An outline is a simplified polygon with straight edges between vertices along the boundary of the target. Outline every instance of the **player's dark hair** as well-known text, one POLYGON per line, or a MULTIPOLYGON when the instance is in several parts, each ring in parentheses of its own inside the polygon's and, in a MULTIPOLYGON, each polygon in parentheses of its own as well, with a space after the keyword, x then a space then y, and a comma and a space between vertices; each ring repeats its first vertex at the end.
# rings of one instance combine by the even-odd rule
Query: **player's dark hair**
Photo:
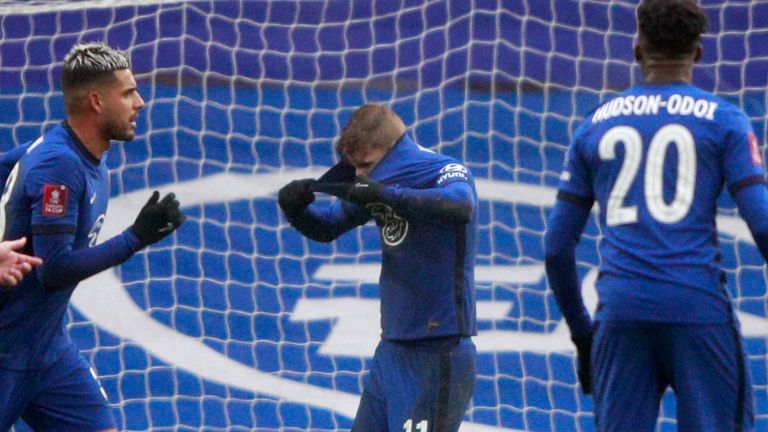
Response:
POLYGON ((364 148, 388 147, 393 144, 391 129, 387 127, 387 122, 393 119, 397 119, 397 115, 389 108, 383 105, 377 104, 366 104, 356 110, 343 130, 340 138, 336 146, 337 152, 343 157, 357 154, 364 148))
POLYGON ((649 52, 661 54, 668 58, 678 58, 694 52, 700 40, 700 35, 706 31, 708 23, 706 16, 695 0, 643 0, 637 10, 637 18, 639 35, 646 43, 646 48, 649 52))
POLYGON ((62 75, 62 88, 65 106, 68 112, 76 105, 81 98, 76 90, 100 81, 115 80, 114 71, 131 68, 130 61, 126 54, 101 43, 85 43, 75 45, 65 57, 62 75))

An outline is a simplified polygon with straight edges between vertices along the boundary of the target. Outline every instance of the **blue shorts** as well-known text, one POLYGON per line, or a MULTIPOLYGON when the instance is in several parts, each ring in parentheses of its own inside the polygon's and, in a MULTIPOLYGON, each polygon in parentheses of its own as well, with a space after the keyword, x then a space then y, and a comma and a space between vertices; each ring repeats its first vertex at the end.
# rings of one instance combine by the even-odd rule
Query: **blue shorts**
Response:
POLYGON ((72 349, 54 364, 45 369, 25 370, 16 370, 0 369, 0 431, 7 431, 20 417, 33 429, 38 432, 52 431, 85 432, 99 431, 116 427, 112 411, 102 389, 88 365, 76 350, 72 349))
POLYGON ((598 431, 635 432, 654 431, 661 399, 666 389, 671 386, 676 396, 678 430, 682 432, 713 432, 748 431, 752 429, 754 418, 750 378, 739 332, 733 323, 694 325, 604 321, 596 324, 592 356, 592 372, 596 422, 598 431))
POLYGON ((476 375, 476 349, 470 338, 449 337, 424 341, 403 343, 381 340, 376 350, 370 370, 365 379, 363 393, 351 432, 372 432, 403 431, 407 432, 432 431, 450 432, 458 431, 473 392, 476 375))

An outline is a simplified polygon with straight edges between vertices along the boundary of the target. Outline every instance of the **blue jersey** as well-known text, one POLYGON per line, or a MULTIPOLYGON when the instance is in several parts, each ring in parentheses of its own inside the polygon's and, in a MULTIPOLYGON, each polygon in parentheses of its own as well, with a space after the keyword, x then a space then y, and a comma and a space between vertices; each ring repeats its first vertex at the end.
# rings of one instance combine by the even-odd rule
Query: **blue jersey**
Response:
MULTIPOLYGON (((54 268, 63 256, 95 244, 106 213, 110 193, 108 171, 104 157, 98 160, 88 152, 66 123, 55 127, 42 138, 6 153, 0 162, 7 180, 1 203, 0 220, 4 240, 25 236, 31 240, 26 250, 45 259, 43 266, 30 274, 15 288, 3 290, 0 294, 0 367, 12 369, 29 369, 43 367, 56 361, 72 344, 65 330, 65 314, 70 297, 80 276, 71 282, 57 276, 54 268), (60 282, 64 286, 46 286, 45 271, 60 282)), ((74 265, 71 271, 78 272, 74 265)))
POLYGON ((364 224, 373 217, 380 229, 382 250, 382 266, 380 284, 382 337, 391 340, 410 340, 453 335, 470 336, 476 334, 476 321, 474 283, 474 271, 477 243, 477 195, 471 173, 454 159, 419 146, 405 135, 373 169, 368 176, 385 185, 385 202, 370 205, 368 211, 346 201, 337 201, 328 208, 312 205, 308 211, 312 216, 303 223, 293 225, 311 238, 329 241, 355 226, 364 224), (458 200, 471 207, 471 219, 462 223, 454 223, 442 219, 458 200))
POLYGON ((744 187, 764 181, 764 169, 756 138, 746 116, 735 106, 694 86, 682 83, 665 85, 636 85, 601 106, 585 120, 573 136, 561 178, 559 199, 590 204, 596 199, 600 207, 600 225, 603 236, 600 245, 601 265, 597 286, 600 302, 596 319, 702 323, 727 321, 730 316, 730 301, 723 285, 724 275, 720 269, 715 219, 717 199, 725 183, 733 194, 744 187))

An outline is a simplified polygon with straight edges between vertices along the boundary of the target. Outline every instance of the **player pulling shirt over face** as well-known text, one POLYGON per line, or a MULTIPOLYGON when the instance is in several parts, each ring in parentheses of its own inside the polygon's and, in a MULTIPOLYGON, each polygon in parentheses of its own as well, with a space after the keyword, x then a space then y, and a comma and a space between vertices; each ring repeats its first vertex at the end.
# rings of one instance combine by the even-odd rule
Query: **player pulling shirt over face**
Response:
POLYGON ((310 190, 323 190, 311 179, 293 181, 280 191, 280 204, 292 225, 309 238, 319 241, 331 241, 351 229, 374 219, 381 232, 382 260, 380 283, 382 338, 377 348, 353 427, 353 431, 422 430, 457 431, 472 393, 475 379, 475 348, 469 337, 476 334, 474 275, 477 228, 477 197, 471 173, 456 160, 420 147, 406 133, 401 120, 388 108, 378 105, 366 105, 357 110, 343 132, 338 148, 348 164, 357 176, 341 194, 343 198, 327 206, 310 205, 315 198, 310 190))

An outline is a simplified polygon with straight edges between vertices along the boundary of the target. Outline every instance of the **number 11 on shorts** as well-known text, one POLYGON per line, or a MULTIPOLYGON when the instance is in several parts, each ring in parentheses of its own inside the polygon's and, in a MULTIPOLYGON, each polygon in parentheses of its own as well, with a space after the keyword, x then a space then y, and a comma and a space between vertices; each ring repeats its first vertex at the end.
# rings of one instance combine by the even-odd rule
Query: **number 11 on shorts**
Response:
MULTIPOLYGON (((415 432, 428 432, 428 420, 422 420, 416 424, 415 432)), ((404 423, 403 428, 405 432, 414 432, 413 427, 413 419, 409 419, 404 423)))

